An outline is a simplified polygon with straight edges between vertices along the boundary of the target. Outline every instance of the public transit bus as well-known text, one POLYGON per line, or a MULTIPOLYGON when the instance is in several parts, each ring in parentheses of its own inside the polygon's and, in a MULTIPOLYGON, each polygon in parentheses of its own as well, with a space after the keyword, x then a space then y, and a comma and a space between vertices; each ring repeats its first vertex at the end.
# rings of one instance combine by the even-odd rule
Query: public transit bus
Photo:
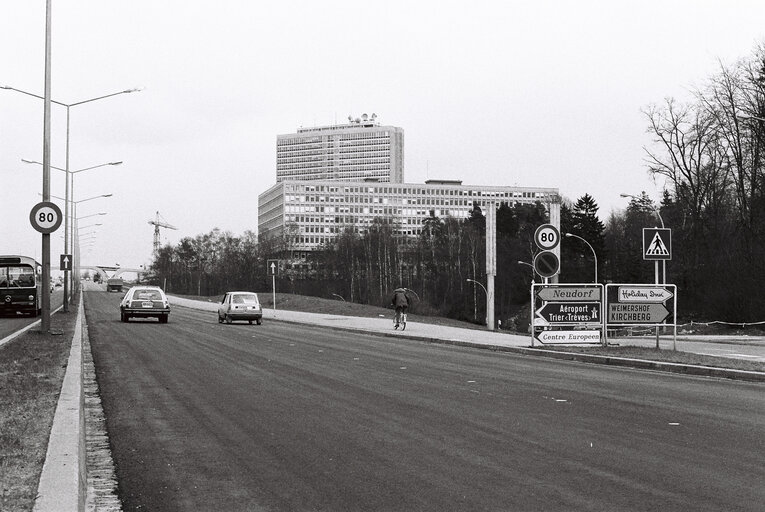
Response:
POLYGON ((41 313, 42 267, 37 261, 30 257, 15 255, 0 255, 0 315, 21 313, 36 316, 41 313))

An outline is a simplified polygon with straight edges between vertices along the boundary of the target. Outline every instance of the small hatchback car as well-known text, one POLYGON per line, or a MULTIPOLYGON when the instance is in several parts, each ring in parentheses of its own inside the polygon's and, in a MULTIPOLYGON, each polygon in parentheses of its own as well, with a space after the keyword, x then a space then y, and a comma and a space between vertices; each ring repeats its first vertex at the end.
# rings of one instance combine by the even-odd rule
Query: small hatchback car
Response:
POLYGON ((121 301, 120 305, 121 321, 126 322, 132 317, 143 318, 156 317, 160 323, 167 323, 170 311, 170 306, 167 297, 161 288, 154 286, 133 286, 128 291, 121 301))
POLYGON ((218 320, 220 324, 224 322, 230 323, 235 320, 247 320, 251 324, 255 321, 260 326, 262 322, 262 309, 257 294, 253 292, 236 291, 226 292, 218 308, 218 320))

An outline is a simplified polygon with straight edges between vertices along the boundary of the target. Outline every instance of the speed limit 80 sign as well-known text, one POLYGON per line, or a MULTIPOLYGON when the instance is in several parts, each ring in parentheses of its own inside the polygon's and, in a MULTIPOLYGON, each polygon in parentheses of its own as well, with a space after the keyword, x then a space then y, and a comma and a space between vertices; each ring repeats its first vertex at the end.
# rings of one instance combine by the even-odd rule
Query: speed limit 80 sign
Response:
POLYGON ((61 225, 63 218, 61 210, 55 203, 44 201, 35 205, 30 212, 30 222, 35 230, 44 234, 49 234, 57 230, 61 225))
POLYGON ((557 228, 550 224, 543 224, 536 229, 534 237, 536 245, 542 250, 552 250, 558 245, 560 238, 560 234, 557 228))

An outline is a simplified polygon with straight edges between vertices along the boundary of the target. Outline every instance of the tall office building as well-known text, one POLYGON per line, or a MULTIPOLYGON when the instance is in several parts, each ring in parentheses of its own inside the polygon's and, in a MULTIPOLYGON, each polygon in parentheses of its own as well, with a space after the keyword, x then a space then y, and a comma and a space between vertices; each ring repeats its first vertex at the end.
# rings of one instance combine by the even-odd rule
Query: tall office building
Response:
POLYGON ((363 234, 376 220, 390 224, 395 235, 405 237, 415 237, 421 234, 425 219, 431 216, 466 219, 475 202, 484 209, 491 203, 524 204, 543 203, 551 212, 560 210, 560 197, 556 188, 484 186, 463 185, 461 181, 430 180, 424 184, 365 182, 343 182, 325 180, 285 181, 278 183, 259 195, 258 214, 258 232, 263 237, 278 237, 284 240, 296 258, 303 258, 308 253, 333 243, 336 238, 348 228, 363 234))
POLYGON ((359 119, 349 116, 347 124, 297 129, 297 133, 277 135, 276 182, 288 180, 318 180, 359 181, 370 179, 381 182, 402 183, 404 179, 404 133, 402 128, 391 126, 381 126, 376 119, 376 113, 370 116, 363 114, 359 119))

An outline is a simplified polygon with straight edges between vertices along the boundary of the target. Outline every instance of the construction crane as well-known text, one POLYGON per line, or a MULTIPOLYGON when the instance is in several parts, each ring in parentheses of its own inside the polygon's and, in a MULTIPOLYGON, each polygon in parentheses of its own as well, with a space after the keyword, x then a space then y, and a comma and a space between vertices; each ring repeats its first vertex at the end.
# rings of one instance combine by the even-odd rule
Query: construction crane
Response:
POLYGON ((153 250, 155 257, 159 251, 160 247, 160 227, 176 230, 179 229, 163 220, 158 210, 157 212, 155 220, 149 220, 147 224, 154 225, 153 250))

